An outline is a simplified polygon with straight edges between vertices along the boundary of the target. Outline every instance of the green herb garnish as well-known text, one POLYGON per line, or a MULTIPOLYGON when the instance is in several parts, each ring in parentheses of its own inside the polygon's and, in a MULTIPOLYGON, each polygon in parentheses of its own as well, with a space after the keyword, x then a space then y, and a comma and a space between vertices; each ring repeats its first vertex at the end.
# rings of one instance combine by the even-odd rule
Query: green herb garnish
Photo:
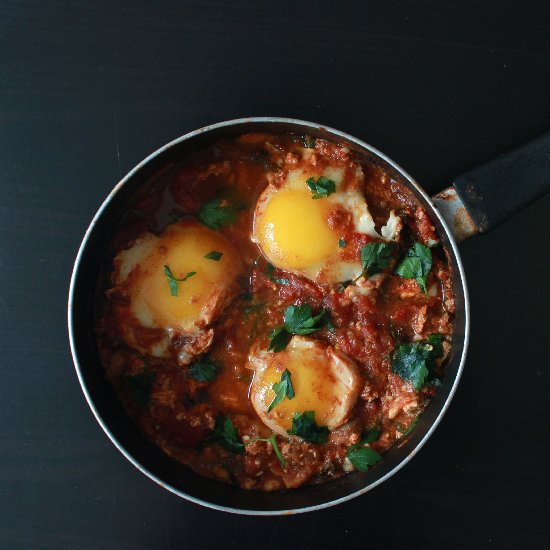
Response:
POLYGON ((418 415, 412 422, 407 429, 405 429, 402 433, 402 435, 403 437, 409 434, 414 428, 418 423, 420 419, 420 415, 418 415))
POLYGON ((388 267, 392 258, 392 253, 395 247, 395 243, 373 242, 363 246, 360 251, 361 262, 363 271, 359 277, 364 276, 370 276, 379 272, 388 267))
POLYGON ((339 239, 338 244, 339 248, 345 248, 346 246, 346 242, 344 238, 340 238, 342 239, 339 239))
POLYGON ((431 334, 426 341, 399 344, 396 346, 392 355, 392 362, 391 367, 393 373, 412 383, 415 390, 418 391, 427 381, 436 380, 434 371, 436 360, 443 355, 443 335, 439 334, 431 334))
POLYGON ((286 462, 281 452, 276 440, 276 434, 273 432, 269 438, 253 438, 249 440, 246 444, 247 445, 255 441, 261 441, 270 443, 283 469, 286 468, 286 462))
POLYGON ((413 246, 408 251, 403 259, 396 268, 395 273, 400 276, 409 279, 414 278, 423 292, 428 296, 427 285, 427 278, 432 265, 432 254, 430 248, 416 241, 413 246))
POLYGON ((205 255, 204 258, 216 261, 219 261, 223 255, 223 253, 219 252, 214 250, 205 255))
POLYGON ((188 369, 189 376, 197 381, 202 382, 211 381, 215 379, 218 373, 218 367, 214 364, 210 362, 204 361, 202 362, 196 362, 191 364, 188 369))
POLYGON ((347 451, 347 456, 350 461, 356 470, 363 472, 367 472, 370 466, 374 465, 382 459, 381 455, 375 451, 370 447, 364 445, 370 441, 363 439, 362 441, 349 447, 347 451))
POLYGON ((303 413, 294 413, 292 421, 292 426, 291 430, 287 430, 288 435, 295 435, 301 437, 304 441, 321 444, 327 442, 329 431, 327 426, 318 426, 315 420, 315 415, 314 411, 306 411, 303 413))
POLYGON ((237 429, 233 424, 229 416, 224 417, 220 415, 216 417, 214 431, 201 443, 201 449, 211 444, 218 443, 228 450, 237 454, 244 454, 244 448, 245 446, 239 438, 237 429))
POLYGON ((267 261, 265 273, 267 277, 272 281, 279 284, 287 286, 291 283, 290 282, 288 278, 278 278, 274 277, 275 266, 267 261))
POLYGON ((233 224, 236 220, 237 214, 240 208, 224 199, 215 199, 204 204, 199 211, 198 215, 200 220, 209 227, 213 229, 220 229, 221 227, 233 224))
POLYGON ((310 189, 313 194, 312 199, 319 199, 328 196, 336 191, 336 185, 334 181, 329 179, 324 176, 320 176, 317 181, 311 176, 306 182, 306 183, 310 189))
POLYGON ((269 337, 271 340, 268 351, 272 351, 279 352, 286 348, 290 340, 292 334, 305 335, 310 334, 324 327, 315 325, 322 319, 325 314, 326 310, 323 309, 318 315, 313 316, 310 304, 304 304, 299 306, 290 306, 285 310, 284 317, 284 324, 276 328, 269 333, 269 337))
POLYGON ((156 379, 156 373, 145 368, 143 371, 138 374, 132 375, 126 378, 129 388, 129 397, 143 407, 147 406, 149 402, 151 389, 156 379))
POLYGON ((281 377, 280 382, 273 384, 272 388, 276 395, 267 410, 268 413, 280 403, 285 397, 290 400, 295 397, 295 392, 292 383, 291 378, 291 374, 286 368, 281 377))
POLYGON ((197 273, 195 272, 188 272, 186 276, 181 278, 177 278, 173 275, 171 270, 168 265, 164 265, 164 272, 168 280, 171 295, 177 297, 179 292, 178 285, 179 282, 183 282, 197 273))

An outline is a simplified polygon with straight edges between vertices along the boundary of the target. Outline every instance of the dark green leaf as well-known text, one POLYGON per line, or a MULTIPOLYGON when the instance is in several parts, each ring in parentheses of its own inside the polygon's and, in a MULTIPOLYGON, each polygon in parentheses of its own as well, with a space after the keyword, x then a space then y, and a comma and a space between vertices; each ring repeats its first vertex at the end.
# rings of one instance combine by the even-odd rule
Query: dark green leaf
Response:
POLYGON ((210 252, 204 256, 204 258, 216 261, 219 261, 223 255, 223 253, 216 251, 212 251, 210 252))
POLYGON ((411 382, 417 392, 427 381, 437 386, 438 382, 434 372, 435 361, 443 355, 443 348, 442 344, 444 337, 439 334, 431 334, 426 341, 410 343, 400 344, 396 346, 392 356, 392 372, 399 375, 402 378, 411 382))
POLYGON ((409 434, 414 428, 418 423, 420 419, 420 415, 418 415, 412 422, 407 429, 402 432, 402 435, 405 436, 409 434))
POLYGON ((214 363, 203 361, 205 362, 196 362, 191 364, 188 371, 191 378, 201 382, 211 381, 215 379, 218 373, 218 368, 214 363))
POLYGON ((141 373, 127 377, 127 381, 129 388, 129 397, 143 407, 147 406, 149 402, 151 389, 156 379, 156 373, 145 368, 141 373))
POLYGON ((363 271, 361 275, 370 276, 388 268, 391 260, 393 251, 395 247, 395 243, 377 242, 373 242, 365 245, 361 248, 360 254, 363 271))
POLYGON ((266 270, 265 272, 268 278, 272 281, 282 285, 289 286, 290 282, 288 278, 278 278, 274 277, 275 266, 272 264, 268 262, 266 265, 266 270))
POLYGON ((411 248, 407 251, 406 255, 396 268, 395 273, 400 276, 409 279, 415 278, 421 290, 428 296, 427 285, 427 278, 432 265, 432 257, 431 250, 426 246, 416 241, 411 248))
POLYGON ((311 176, 306 182, 312 193, 313 193, 312 198, 315 199, 319 199, 328 196, 336 191, 336 185, 334 181, 329 179, 324 176, 320 176, 317 181, 311 176))
POLYGON ((230 225, 235 223, 239 208, 233 204, 223 199, 215 199, 204 204, 199 211, 198 215, 200 220, 209 227, 213 229, 219 229, 224 226, 230 225))
POLYGON ((303 413, 294 413, 292 421, 292 426, 291 430, 287 430, 288 435, 295 435, 310 443, 316 443, 320 444, 325 443, 328 439, 329 429, 325 426, 318 426, 315 420, 315 415, 314 411, 306 411, 303 413))
POLYGON ((380 435, 380 430, 376 428, 375 428, 366 432, 362 439, 362 443, 364 444, 373 442, 379 439, 380 435))
POLYGON ((269 413, 274 408, 286 397, 290 400, 295 397, 295 392, 292 383, 291 378, 291 374, 286 368, 281 377, 280 382, 274 384, 272 388, 276 395, 272 402, 269 406, 267 412, 269 413))
POLYGON ((207 439, 201 445, 202 448, 211 444, 218 443, 230 451, 239 454, 244 454, 244 445, 238 435, 238 431, 234 426, 229 416, 225 417, 225 418, 220 414, 215 421, 215 426, 213 431, 207 439))
POLYGON ((392 372, 398 375, 402 378, 412 383, 416 392, 420 389, 424 383, 429 373, 426 362, 430 349, 424 343, 417 342, 409 344, 401 344, 397 345, 393 353, 392 360, 392 372))
POLYGON ((367 472, 370 466, 374 465, 382 459, 381 455, 369 447, 356 447, 352 446, 347 452, 347 456, 350 461, 356 470, 363 472, 367 472))
POLYGON ((178 282, 183 282, 192 276, 196 275, 196 272, 188 272, 187 275, 181 278, 176 278, 173 274, 171 270, 168 265, 163 265, 165 276, 167 277, 170 291, 171 295, 177 297, 179 290, 178 286, 178 282))
POLYGON ((307 304, 297 306, 293 305, 288 307, 285 311, 284 316, 284 325, 278 327, 269 334, 271 341, 268 351, 272 351, 279 352, 286 348, 291 338, 291 334, 304 335, 310 334, 324 327, 316 324, 322 319, 327 310, 322 310, 318 315, 312 316, 311 306, 307 304))
POLYGON ((345 248, 346 247, 346 243, 345 239, 341 238, 338 242, 338 246, 341 248, 345 248))
POLYGON ((268 351, 280 352, 286 348, 291 338, 291 334, 285 331, 283 325, 275 329, 269 333, 269 338, 271 339, 268 351))

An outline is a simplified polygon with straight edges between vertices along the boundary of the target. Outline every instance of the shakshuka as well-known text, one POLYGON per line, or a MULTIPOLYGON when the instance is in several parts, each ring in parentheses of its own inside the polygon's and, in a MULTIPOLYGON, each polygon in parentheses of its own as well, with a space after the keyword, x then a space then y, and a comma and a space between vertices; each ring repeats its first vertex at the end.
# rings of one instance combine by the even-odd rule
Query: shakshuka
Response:
POLYGON ((309 136, 246 134, 165 166, 145 184, 126 211, 110 243, 96 304, 96 332, 103 368, 127 410, 146 436, 173 458, 203 475, 251 489, 273 491, 329 480, 353 471, 368 471, 383 459, 384 451, 409 434, 441 382, 451 346, 454 302, 448 258, 430 219, 409 190, 372 161, 339 144, 309 136))

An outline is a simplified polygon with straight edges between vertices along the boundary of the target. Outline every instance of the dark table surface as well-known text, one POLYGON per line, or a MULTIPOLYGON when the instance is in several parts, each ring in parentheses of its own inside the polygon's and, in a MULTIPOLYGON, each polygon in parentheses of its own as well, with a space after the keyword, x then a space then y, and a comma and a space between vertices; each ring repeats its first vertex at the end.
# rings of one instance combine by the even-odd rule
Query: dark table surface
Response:
POLYGON ((467 367, 452 406, 438 430, 418 456, 392 479, 363 497, 329 510, 292 517, 270 518, 240 517, 205 509, 175 497, 148 480, 122 457, 97 425, 84 400, 73 369, 66 334, 66 299, 71 268, 83 233, 102 200, 122 175, 160 145, 190 130, 217 121, 249 115, 276 115, 316 120, 359 136, 392 156, 432 193, 446 186, 453 176, 550 128, 550 4, 546 1, 473 1, 251 2, 239 1, 107 2, 3 0, 0 4, 0 333, 2 351, 0 486, 0 545, 5 548, 237 548, 474 547, 546 548, 550 547, 548 439, 549 353, 550 197, 546 197, 494 232, 461 244, 472 301, 472 337, 467 367))

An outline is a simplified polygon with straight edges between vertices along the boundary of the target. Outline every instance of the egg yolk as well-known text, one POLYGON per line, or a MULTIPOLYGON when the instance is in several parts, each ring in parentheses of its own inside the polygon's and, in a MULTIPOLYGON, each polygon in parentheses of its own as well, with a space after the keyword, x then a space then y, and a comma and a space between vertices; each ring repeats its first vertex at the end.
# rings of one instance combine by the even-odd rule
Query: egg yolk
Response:
POLYGON ((313 350, 289 348, 281 356, 277 356, 263 372, 259 384, 255 384, 256 402, 266 411, 276 395, 271 386, 280 381, 285 368, 290 372, 295 395, 293 399, 284 398, 268 415, 277 419, 277 424, 286 430, 291 430, 293 413, 302 413, 306 411, 314 411, 317 425, 325 425, 329 423, 335 407, 340 406, 340 400, 335 392, 337 381, 329 367, 324 353, 317 353, 313 350))
POLYGON ((239 271, 239 259, 231 244, 221 235, 205 227, 193 225, 181 228, 170 228, 161 238, 152 254, 142 261, 139 266, 141 280, 132 296, 132 308, 138 313, 138 317, 149 317, 147 326, 170 327, 184 329, 192 329, 198 319, 205 319, 216 305, 215 301, 223 290, 231 284, 239 271), (178 291, 177 296, 172 296, 168 278, 164 271, 164 264, 169 267, 174 277, 180 279, 193 272, 186 280, 177 282, 178 291), (214 251, 223 253, 219 261, 205 258, 208 253, 214 251))
POLYGON ((269 201, 261 215, 257 221, 256 232, 259 243, 266 256, 279 267, 291 270, 299 270, 318 263, 338 253, 337 243, 339 238, 330 228, 327 221, 329 214, 330 203, 322 199, 313 201, 311 193, 304 183, 304 189, 286 188, 279 189, 269 201))

